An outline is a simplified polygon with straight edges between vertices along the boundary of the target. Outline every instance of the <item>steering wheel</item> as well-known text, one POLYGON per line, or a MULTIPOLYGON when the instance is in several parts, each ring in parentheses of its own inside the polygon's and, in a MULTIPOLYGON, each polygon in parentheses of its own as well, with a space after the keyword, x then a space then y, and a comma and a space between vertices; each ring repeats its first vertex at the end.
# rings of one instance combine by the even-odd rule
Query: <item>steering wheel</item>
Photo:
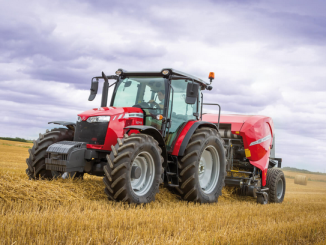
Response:
POLYGON ((154 101, 152 102, 148 102, 148 104, 152 107, 150 108, 157 109, 161 109, 160 105, 156 102, 154 101))
POLYGON ((149 109, 149 108, 152 109, 161 109, 161 106, 160 108, 159 104, 154 101, 152 102, 142 102, 133 106, 133 107, 149 109))
POLYGON ((141 103, 133 105, 132 107, 141 108, 149 108, 150 106, 148 102, 141 102, 141 103))

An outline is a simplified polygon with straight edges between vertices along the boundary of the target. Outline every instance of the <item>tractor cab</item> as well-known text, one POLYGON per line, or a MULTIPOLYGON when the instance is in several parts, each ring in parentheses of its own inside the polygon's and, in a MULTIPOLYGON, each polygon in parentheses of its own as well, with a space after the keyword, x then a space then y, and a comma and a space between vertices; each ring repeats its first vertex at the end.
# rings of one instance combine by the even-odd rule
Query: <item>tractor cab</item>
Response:
POLYGON ((128 72, 120 69, 115 73, 118 75, 110 105, 112 107, 134 107, 142 109, 144 116, 144 125, 156 128, 162 135, 166 144, 167 150, 172 151, 171 146, 179 129, 186 123, 192 120, 197 120, 201 118, 201 101, 202 99, 200 90, 205 88, 208 84, 201 80, 193 76, 171 69, 164 69, 160 72, 128 72))

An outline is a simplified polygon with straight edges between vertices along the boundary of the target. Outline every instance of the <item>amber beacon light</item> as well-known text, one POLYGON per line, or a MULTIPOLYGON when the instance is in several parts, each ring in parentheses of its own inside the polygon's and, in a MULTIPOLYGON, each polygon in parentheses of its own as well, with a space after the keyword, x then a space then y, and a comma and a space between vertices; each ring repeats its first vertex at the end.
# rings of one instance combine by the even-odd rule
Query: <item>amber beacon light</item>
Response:
POLYGON ((209 75, 208 79, 209 78, 210 79, 210 83, 212 83, 212 81, 215 77, 215 76, 214 72, 210 72, 209 75))

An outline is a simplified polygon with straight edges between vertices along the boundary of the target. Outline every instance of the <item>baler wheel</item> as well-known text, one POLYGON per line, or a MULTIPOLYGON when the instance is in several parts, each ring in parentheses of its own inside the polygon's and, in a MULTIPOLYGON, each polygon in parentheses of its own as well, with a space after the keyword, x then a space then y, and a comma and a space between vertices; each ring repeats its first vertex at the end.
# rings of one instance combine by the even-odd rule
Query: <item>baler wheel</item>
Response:
POLYGON ((26 174, 28 175, 29 179, 40 179, 38 178, 47 179, 51 179, 54 177, 51 170, 46 170, 45 161, 46 155, 46 151, 49 146, 57 142, 65 140, 72 141, 75 133, 71 130, 63 128, 56 128, 51 130, 52 131, 47 130, 45 134, 40 134, 38 139, 34 143, 33 147, 29 151, 30 155, 26 160, 28 167, 26 170, 26 174))
POLYGON ((225 184, 226 168, 226 160, 223 140, 215 129, 203 127, 204 128, 197 129, 192 136, 187 146, 183 157, 179 157, 179 173, 180 187, 177 189, 184 200, 192 201, 202 203, 210 203, 217 202, 219 197, 222 193, 222 189, 225 184))
POLYGON ((159 185, 162 181, 162 177, 163 169, 162 165, 164 161, 163 157, 161 156, 162 151, 157 142, 153 137, 145 134, 133 134, 129 136, 125 135, 122 139, 119 138, 117 143, 115 146, 111 146, 112 150, 109 156, 107 154, 107 164, 104 168, 105 177, 103 179, 105 186, 105 192, 110 200, 115 201, 119 201, 131 203, 148 203, 155 200, 155 196, 159 190, 159 185))
POLYGON ((268 169, 266 185, 269 189, 268 193, 270 203, 282 203, 284 199, 286 187, 286 183, 284 174, 282 170, 274 168, 268 169))

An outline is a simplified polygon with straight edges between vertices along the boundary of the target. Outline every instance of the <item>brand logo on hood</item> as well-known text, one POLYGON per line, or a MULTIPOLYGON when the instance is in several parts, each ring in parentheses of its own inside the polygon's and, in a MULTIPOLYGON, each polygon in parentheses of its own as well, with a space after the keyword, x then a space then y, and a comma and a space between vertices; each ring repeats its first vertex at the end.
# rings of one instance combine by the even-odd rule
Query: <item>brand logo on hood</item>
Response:
POLYGON ((83 115, 82 120, 85 121, 86 119, 85 115, 84 117, 83 115))

